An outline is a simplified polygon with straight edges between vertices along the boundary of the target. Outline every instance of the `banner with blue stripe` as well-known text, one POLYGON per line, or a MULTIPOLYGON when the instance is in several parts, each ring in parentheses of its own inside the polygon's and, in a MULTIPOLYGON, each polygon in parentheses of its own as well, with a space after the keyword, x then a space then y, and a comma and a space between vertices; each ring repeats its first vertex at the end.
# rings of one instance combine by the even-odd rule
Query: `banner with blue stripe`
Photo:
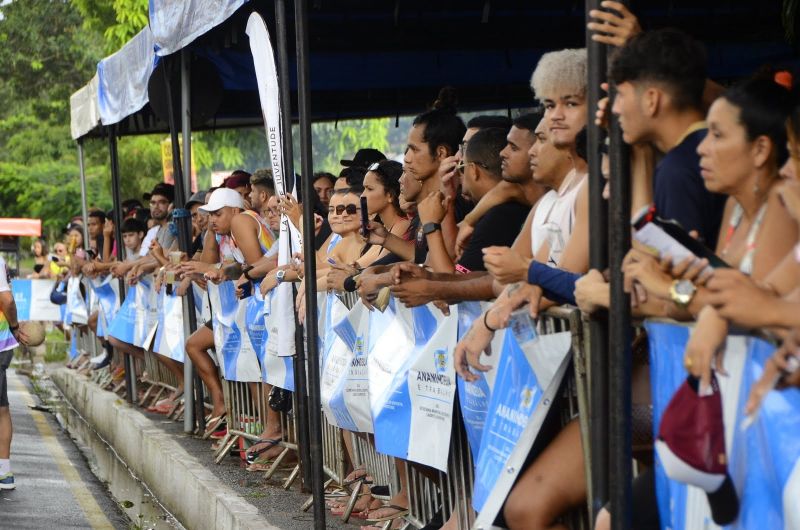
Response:
POLYGON ((185 339, 183 305, 183 297, 176 295, 174 291, 169 295, 165 286, 158 294, 159 300, 158 324, 152 351, 181 363, 185 362, 185 339))
POLYGON ((349 311, 338 297, 331 293, 326 302, 326 335, 321 386, 323 409, 330 423, 354 432, 373 432, 372 420, 369 401, 366 344, 369 328, 370 313, 360 300, 349 311))
POLYGON ((546 415, 553 402, 570 361, 571 333, 538 334, 526 308, 513 312, 497 362, 497 372, 475 465, 475 482, 473 492, 473 506, 479 513, 476 526, 490 527, 506 499, 537 436, 546 415))
MULTIPOLYGON (((748 336, 732 335, 726 341, 722 364, 727 375, 716 374, 722 400, 726 447, 728 454, 728 470, 739 497, 740 509, 738 519, 726 528, 734 529, 771 528, 800 528, 800 414, 800 389, 790 389, 771 392, 764 400, 754 422, 747 428, 743 428, 744 406, 752 386, 759 378, 766 362, 775 348, 763 340, 748 336)), ((685 350, 691 331, 687 325, 651 321, 645 324, 649 339, 654 421, 654 431, 656 435, 666 407, 687 376, 683 363, 685 350)), ((706 494, 703 490, 669 479, 664 470, 661 460, 656 458, 656 487, 661 525, 665 529, 719 528, 712 520, 706 494)))
POLYGON ((373 311, 370 318, 368 340, 368 369, 370 404, 374 423, 376 446, 379 452, 403 458, 445 471, 449 452, 453 405, 456 388, 452 353, 456 342, 458 318, 458 306, 450 306, 450 316, 446 317, 433 304, 409 309, 391 298, 385 312, 373 311))
POLYGON ((62 321, 61 306, 53 304, 50 300, 50 294, 55 282, 51 280, 37 279, 12 279, 11 288, 17 309, 17 320, 22 321, 62 321))
MULTIPOLYGON (((497 373, 496 366, 506 333, 505 329, 499 329, 490 344, 490 351, 494 355, 481 354, 479 361, 484 364, 493 368, 487 372, 473 371, 478 378, 475 382, 467 382, 462 377, 457 377, 457 382, 460 408, 468 441, 472 454, 478 456, 480 448, 480 443, 488 411, 489 402, 494 386, 495 377, 497 373)), ((458 319, 458 340, 460 341, 470 328, 474 320, 480 317, 490 304, 486 302, 463 302, 459 304, 458 319)))
POLYGON ((67 281, 67 300, 64 321, 65 325, 82 325, 88 323, 88 310, 86 301, 80 289, 81 283, 81 277, 70 277, 67 281))
POLYGON ((110 274, 102 277, 89 279, 89 284, 96 298, 99 307, 98 318, 98 329, 106 330, 110 326, 120 305, 118 293, 118 283, 110 274))
MULTIPOLYGON (((231 281, 226 281, 216 285, 209 282, 208 289, 212 310, 215 349, 226 380, 232 381, 251 382, 261 381, 261 370, 256 353, 250 339, 246 318, 247 314, 248 299, 241 300, 237 297, 235 283, 231 281)), ((258 325, 256 321, 252 324, 258 325)))
POLYGON ((274 289, 264 300, 265 316, 265 323, 267 334, 264 346, 263 381, 271 385, 294 392, 294 357, 287 355, 279 355, 280 345, 278 329, 284 321, 282 316, 272 310, 276 302, 276 294, 274 289))

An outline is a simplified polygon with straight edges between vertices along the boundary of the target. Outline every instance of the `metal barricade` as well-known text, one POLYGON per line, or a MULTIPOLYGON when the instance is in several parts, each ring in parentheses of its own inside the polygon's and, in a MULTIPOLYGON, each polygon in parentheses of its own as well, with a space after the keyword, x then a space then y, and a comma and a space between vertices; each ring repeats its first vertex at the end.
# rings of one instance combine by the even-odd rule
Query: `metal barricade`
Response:
MULTIPOLYGON (((430 473, 424 474, 413 464, 407 464, 409 511, 406 521, 419 529, 441 512, 442 523, 448 521, 451 516, 456 515, 458 530, 468 530, 474 522, 475 515, 471 503, 474 480, 474 464, 459 408, 456 401, 447 474, 436 471, 436 480, 431 480, 430 473)), ((586 340, 580 312, 575 307, 553 307, 541 314, 538 320, 537 332, 547 334, 568 331, 572 334, 573 371, 566 376, 558 406, 561 412, 561 424, 565 425, 576 417, 580 418, 582 435, 589 431, 583 428, 588 419, 586 396, 588 395, 586 371, 586 340)), ((590 528, 587 508, 572 511, 566 518, 571 528, 585 530, 590 528)), ((588 438, 583 442, 585 454, 588 446, 588 438)))
MULTIPOLYGON (((577 418, 579 422, 586 474, 587 485, 590 478, 588 471, 590 467, 589 463, 588 388, 586 351, 588 353, 588 339, 585 333, 588 332, 588 326, 584 326, 580 310, 572 306, 551 307, 539 317, 538 329, 539 333, 555 333, 565 331, 570 331, 572 339, 571 353, 573 370, 566 373, 559 401, 555 405, 559 407, 562 427, 577 418)), ((570 528, 582 530, 591 529, 590 516, 591 499, 587 499, 586 508, 572 510, 565 518, 570 528)))
POLYGON ((474 480, 474 466, 464 425, 456 397, 453 419, 448 460, 448 471, 444 473, 428 468, 429 474, 421 472, 417 465, 406 462, 407 476, 407 488, 409 503, 409 513, 406 517, 406 521, 415 527, 420 528, 436 517, 441 517, 441 523, 447 522, 454 515, 457 519, 457 528, 466 530, 470 528, 474 521, 474 512, 471 503, 474 480), (431 480, 430 473, 435 473, 436 480, 431 480))
MULTIPOLYGON (((220 449, 215 456, 215 462, 220 463, 225 456, 240 439, 255 443, 259 442, 259 436, 266 425, 265 398, 261 382, 250 383, 231 381, 221 378, 227 413, 227 434, 220 445, 220 449), (257 387, 254 395, 251 386, 257 387)), ((243 442, 240 449, 244 450, 243 442)))

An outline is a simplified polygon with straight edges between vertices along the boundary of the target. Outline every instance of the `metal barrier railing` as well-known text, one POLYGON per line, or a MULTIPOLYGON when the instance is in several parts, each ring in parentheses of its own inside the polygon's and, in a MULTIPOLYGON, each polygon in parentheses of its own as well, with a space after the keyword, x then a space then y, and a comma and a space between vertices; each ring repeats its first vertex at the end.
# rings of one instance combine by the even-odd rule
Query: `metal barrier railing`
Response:
MULTIPOLYGON (((475 516, 471 503, 474 474, 473 462, 461 415, 456 412, 454 416, 447 474, 404 461, 406 476, 405 487, 409 502, 409 514, 405 517, 407 524, 420 528, 438 515, 445 521, 455 515, 459 530, 466 530, 472 526, 475 516)), ((577 417, 580 423, 585 456, 587 479, 590 471, 588 428, 588 354, 590 338, 577 308, 555 307, 543 313, 538 320, 538 332, 545 334, 571 330, 572 338, 573 372, 568 375, 559 404, 563 424, 577 417)), ((401 489, 395 459, 377 452, 371 435, 345 432, 326 422, 323 428, 323 468, 328 479, 326 486, 344 487, 348 461, 343 436, 350 436, 352 449, 349 460, 356 469, 363 468, 373 479, 374 484, 389 485, 391 494, 395 494, 401 489)), ((259 442, 261 432, 266 425, 266 400, 263 384, 226 381, 221 375, 228 419, 228 432, 220 443, 214 460, 219 464, 239 440, 255 443, 259 442)), ((148 402, 155 403, 166 391, 176 391, 178 380, 151 352, 146 352, 143 360, 135 359, 133 364, 140 383, 148 385, 139 404, 146 407, 148 402)), ((282 465, 289 453, 297 450, 297 429, 292 412, 280 415, 284 438, 280 445, 283 450, 263 476, 270 479, 282 465)), ((80 352, 90 353, 96 337, 87 327, 84 332, 73 326, 80 352)), ((576 510, 566 518, 571 528, 589 529, 588 510, 576 510)), ((112 372, 106 369, 94 376, 97 383, 104 387, 112 384, 112 372)), ((282 484, 287 490, 300 474, 300 465, 298 461, 282 484)), ((350 309, 358 298, 355 293, 345 293, 339 297, 350 309)), ((352 492, 350 509, 358 497, 361 488, 355 487, 352 492)), ((114 365, 122 364, 121 354, 114 352, 114 365)), ((118 392, 124 385, 124 380, 111 387, 118 392)), ((309 508, 314 499, 309 499, 302 508, 309 508)), ((587 502, 587 507, 591 506, 591 497, 587 502)), ((349 517, 349 509, 343 519, 349 517)))

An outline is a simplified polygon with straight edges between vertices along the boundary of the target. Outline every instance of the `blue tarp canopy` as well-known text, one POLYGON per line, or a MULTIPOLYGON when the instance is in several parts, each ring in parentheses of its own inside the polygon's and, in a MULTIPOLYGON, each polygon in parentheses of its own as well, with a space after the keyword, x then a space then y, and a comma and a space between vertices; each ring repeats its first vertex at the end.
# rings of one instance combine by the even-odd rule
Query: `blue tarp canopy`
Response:
MULTIPOLYGON (((470 0, 429 2, 424 0, 316 0, 310 3, 311 112, 314 120, 411 114, 420 112, 433 101, 442 85, 455 86, 459 93, 459 109, 468 110, 527 107, 534 104, 528 80, 541 54, 552 49, 584 46, 584 3, 549 0, 525 2, 514 0, 470 0)), ((159 58, 186 48, 193 60, 212 65, 224 88, 221 104, 207 121, 193 126, 197 129, 259 125, 262 119, 255 82, 254 68, 245 29, 247 17, 254 9, 263 15, 274 37, 274 8, 272 0, 150 0, 150 25, 115 54, 98 64, 100 117, 103 125, 118 124, 119 134, 137 134, 167 131, 167 124, 155 117, 147 95, 147 80, 159 58)), ((640 0, 632 6, 646 28, 677 26, 705 42, 709 53, 710 76, 725 81, 748 75, 763 64, 794 65, 798 57, 785 41, 781 18, 782 0, 738 0, 732 3, 715 0, 640 0)), ((295 87, 293 2, 287 1, 287 25, 290 31, 291 83, 295 87)), ((87 119, 82 127, 73 127, 73 136, 96 135, 102 132, 87 119)), ((201 86, 204 80, 193 75, 192 86, 201 86)))

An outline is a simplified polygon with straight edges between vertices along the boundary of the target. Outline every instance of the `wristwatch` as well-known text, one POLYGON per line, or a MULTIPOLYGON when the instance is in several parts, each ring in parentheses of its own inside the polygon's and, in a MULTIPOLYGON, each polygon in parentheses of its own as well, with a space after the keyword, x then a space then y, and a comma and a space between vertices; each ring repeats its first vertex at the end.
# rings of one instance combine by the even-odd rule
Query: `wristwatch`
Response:
POLYGON ((683 279, 679 280, 674 280, 671 285, 669 291, 671 300, 680 307, 685 308, 689 305, 695 294, 697 289, 695 285, 690 280, 683 279))
POLYGON ((276 272, 276 280, 277 284, 279 284, 283 282, 286 274, 286 270, 282 269, 276 272))
POLYGON ((428 235, 438 230, 441 230, 441 225, 438 223, 429 222, 431 223, 426 223, 422 225, 422 230, 424 235, 428 235))

